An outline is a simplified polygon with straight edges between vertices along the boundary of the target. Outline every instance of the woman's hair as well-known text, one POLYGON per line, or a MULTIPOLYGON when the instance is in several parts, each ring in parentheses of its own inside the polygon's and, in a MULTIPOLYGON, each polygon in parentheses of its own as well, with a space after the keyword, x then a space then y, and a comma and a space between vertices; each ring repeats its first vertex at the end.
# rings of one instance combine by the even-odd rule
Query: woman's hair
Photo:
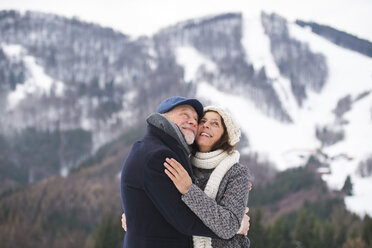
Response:
POLYGON ((211 151, 214 151, 218 149, 221 149, 225 151, 230 155, 237 146, 237 144, 236 144, 233 146, 229 144, 229 138, 228 134, 224 120, 221 115, 217 112, 212 110, 208 110, 204 112, 204 114, 208 112, 214 112, 220 115, 224 132, 220 139, 213 145, 211 151))

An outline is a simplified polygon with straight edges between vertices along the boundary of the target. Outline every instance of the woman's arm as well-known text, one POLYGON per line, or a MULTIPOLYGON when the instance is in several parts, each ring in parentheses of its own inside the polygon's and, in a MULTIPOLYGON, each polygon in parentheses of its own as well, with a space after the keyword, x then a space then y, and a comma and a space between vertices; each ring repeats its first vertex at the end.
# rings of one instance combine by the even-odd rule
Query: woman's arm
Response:
POLYGON ((166 172, 182 195, 182 200, 203 222, 207 226, 221 238, 226 239, 232 238, 239 230, 244 213, 248 196, 249 182, 249 174, 248 169, 242 166, 234 166, 226 173, 224 181, 227 177, 228 182, 225 187, 223 196, 218 204, 215 200, 207 196, 198 186, 190 183, 188 174, 183 171, 183 167, 176 161, 172 159, 163 165, 167 168, 166 172))

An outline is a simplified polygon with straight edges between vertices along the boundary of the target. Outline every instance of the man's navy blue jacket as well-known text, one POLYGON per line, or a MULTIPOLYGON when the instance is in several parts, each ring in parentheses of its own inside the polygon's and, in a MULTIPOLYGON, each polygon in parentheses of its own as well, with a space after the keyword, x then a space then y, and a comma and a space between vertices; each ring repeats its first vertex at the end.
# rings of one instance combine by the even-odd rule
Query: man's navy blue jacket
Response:
POLYGON ((121 190, 123 205, 127 223, 127 232, 124 239, 123 248, 188 248, 192 247, 192 242, 191 235, 205 236, 217 238, 215 234, 201 222, 201 220, 181 201, 181 195, 176 188, 173 183, 164 172, 164 166, 165 158, 174 158, 181 163, 191 176, 191 164, 188 155, 182 145, 174 138, 162 130, 149 124, 147 132, 141 141, 136 142, 133 147, 124 164, 121 176, 121 190))

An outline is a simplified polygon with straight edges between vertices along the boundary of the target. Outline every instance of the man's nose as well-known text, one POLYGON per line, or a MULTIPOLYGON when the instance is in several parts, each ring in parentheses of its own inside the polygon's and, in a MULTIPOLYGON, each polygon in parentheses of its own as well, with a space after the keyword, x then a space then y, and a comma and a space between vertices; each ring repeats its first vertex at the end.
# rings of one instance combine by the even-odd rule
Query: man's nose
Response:
POLYGON ((197 126, 198 124, 197 120, 195 120, 195 119, 190 117, 189 119, 188 117, 187 123, 194 126, 197 126))
POLYGON ((197 122, 195 119, 191 119, 187 122, 190 124, 194 126, 195 127, 196 127, 198 123, 197 122))

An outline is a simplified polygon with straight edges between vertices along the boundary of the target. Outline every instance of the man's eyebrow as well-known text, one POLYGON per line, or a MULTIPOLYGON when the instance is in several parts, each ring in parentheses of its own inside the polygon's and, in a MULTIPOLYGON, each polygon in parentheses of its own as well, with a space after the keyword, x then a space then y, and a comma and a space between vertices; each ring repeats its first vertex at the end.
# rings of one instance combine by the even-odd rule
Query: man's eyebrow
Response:
MULTIPOLYGON (((187 107, 183 107, 179 109, 181 110, 179 111, 186 111, 190 110, 191 112, 195 112, 194 111, 187 107)), ((197 114, 194 115, 199 116, 197 114)))

